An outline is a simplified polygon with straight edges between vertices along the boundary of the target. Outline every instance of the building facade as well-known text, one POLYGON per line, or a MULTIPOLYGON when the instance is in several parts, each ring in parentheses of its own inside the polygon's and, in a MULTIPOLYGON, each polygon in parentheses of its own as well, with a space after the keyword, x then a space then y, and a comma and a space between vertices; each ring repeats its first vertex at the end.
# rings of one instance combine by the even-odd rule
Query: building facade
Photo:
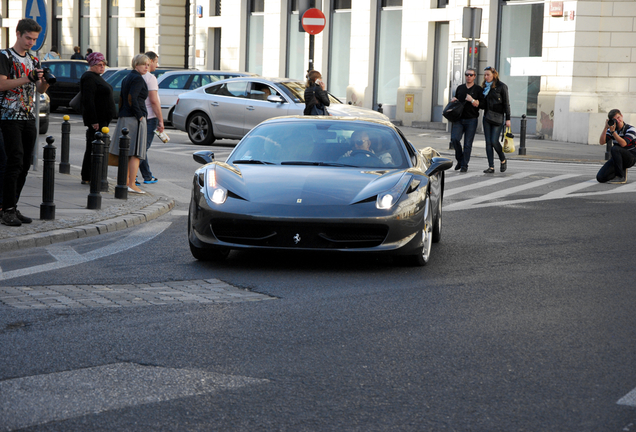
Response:
MULTIPOLYGON (((352 104, 377 109, 381 103, 386 115, 407 125, 421 124, 436 127, 445 125, 441 113, 456 86, 462 82, 464 69, 473 63, 478 72, 480 83, 484 67, 494 66, 510 89, 513 126, 517 131, 522 114, 528 118, 528 132, 561 141, 596 143, 608 111, 613 108, 620 108, 629 124, 636 119, 636 75, 636 2, 629 0, 578 0, 555 2, 524 0, 314 0, 327 18, 324 31, 314 37, 314 68, 321 71, 331 93, 352 104), (466 8, 477 10, 479 19, 467 35, 466 8)), ((304 79, 309 62, 309 34, 299 31, 299 0, 53 0, 47 3, 48 33, 42 54, 55 44, 64 58, 70 58, 74 45, 105 53, 110 66, 128 66, 135 53, 152 50, 158 53, 163 66, 255 72, 264 76, 282 76, 304 79)), ((26 0, 0 0, 2 19, 0 38, 3 47, 13 45, 17 21, 24 16, 26 0)))

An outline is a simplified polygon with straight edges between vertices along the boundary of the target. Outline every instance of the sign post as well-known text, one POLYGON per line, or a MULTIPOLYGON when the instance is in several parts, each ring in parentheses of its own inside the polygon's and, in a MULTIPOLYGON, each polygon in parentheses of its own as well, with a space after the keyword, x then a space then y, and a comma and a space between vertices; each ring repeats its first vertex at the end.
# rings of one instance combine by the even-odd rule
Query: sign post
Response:
POLYGON ((24 14, 25 18, 29 18, 35 20, 42 28, 42 29, 36 42, 32 48, 33 51, 39 51, 44 44, 47 34, 47 9, 45 0, 27 0, 24 14))
MULTIPOLYGON (((44 44, 47 34, 47 9, 45 0, 27 0, 25 10, 24 17, 35 20, 42 28, 37 40, 31 50, 36 52, 39 59, 39 51, 44 44)), ((36 129, 36 142, 39 135, 39 124, 40 98, 36 89, 35 96, 35 107, 36 129)), ((33 152, 33 170, 37 172, 37 160, 38 154, 36 145, 33 152)))
POLYGON ((314 36, 322 32, 324 29, 326 22, 324 14, 319 9, 311 8, 304 13, 301 19, 301 23, 304 30, 310 35, 309 46, 309 63, 308 70, 314 70, 314 36))

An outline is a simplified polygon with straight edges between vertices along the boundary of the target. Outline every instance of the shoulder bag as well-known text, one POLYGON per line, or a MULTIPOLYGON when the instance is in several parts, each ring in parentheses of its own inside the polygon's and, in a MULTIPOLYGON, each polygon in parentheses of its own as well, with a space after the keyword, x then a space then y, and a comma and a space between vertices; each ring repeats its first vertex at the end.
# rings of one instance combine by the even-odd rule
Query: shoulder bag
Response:
POLYGON ((460 120, 463 112, 464 102, 461 102, 458 100, 451 102, 447 104, 442 113, 445 118, 451 122, 455 122, 460 120))
POLYGON ((74 110, 79 113, 82 113, 81 98, 81 91, 74 97, 73 98, 69 103, 69 107, 70 107, 74 110))

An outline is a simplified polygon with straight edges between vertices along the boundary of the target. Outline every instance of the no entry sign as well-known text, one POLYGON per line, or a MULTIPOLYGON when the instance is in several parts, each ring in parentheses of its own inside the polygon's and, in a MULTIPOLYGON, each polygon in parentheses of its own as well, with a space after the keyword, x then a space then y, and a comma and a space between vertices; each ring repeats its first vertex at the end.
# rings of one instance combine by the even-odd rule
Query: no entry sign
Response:
POLYGON ((302 17, 302 26, 306 32, 312 35, 318 34, 323 31, 326 23, 325 16, 319 9, 315 8, 311 8, 304 13, 302 17))

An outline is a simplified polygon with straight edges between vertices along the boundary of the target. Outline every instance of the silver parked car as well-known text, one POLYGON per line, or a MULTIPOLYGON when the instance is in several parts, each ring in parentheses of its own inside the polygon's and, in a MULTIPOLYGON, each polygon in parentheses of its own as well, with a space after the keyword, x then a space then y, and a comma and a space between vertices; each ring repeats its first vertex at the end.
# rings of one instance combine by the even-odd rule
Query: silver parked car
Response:
POLYGON ((165 123, 172 123, 172 112, 179 96, 185 92, 197 89, 211 83, 222 80, 236 77, 247 76, 257 76, 256 74, 245 72, 234 72, 210 70, 211 71, 187 70, 177 70, 166 72, 158 78, 158 84, 159 88, 158 93, 161 103, 162 115, 165 123))
MULTIPOLYGON (((181 94, 178 99, 172 117, 172 122, 175 128, 187 132, 190 139, 194 144, 210 145, 217 139, 226 138, 239 139, 261 122, 270 118, 289 115, 302 115, 305 107, 304 98, 304 83, 296 80, 284 78, 243 77, 219 81, 193 91, 181 94)), ((346 116, 389 121, 386 115, 368 109, 345 104, 330 95, 329 113, 334 116, 346 116)))

